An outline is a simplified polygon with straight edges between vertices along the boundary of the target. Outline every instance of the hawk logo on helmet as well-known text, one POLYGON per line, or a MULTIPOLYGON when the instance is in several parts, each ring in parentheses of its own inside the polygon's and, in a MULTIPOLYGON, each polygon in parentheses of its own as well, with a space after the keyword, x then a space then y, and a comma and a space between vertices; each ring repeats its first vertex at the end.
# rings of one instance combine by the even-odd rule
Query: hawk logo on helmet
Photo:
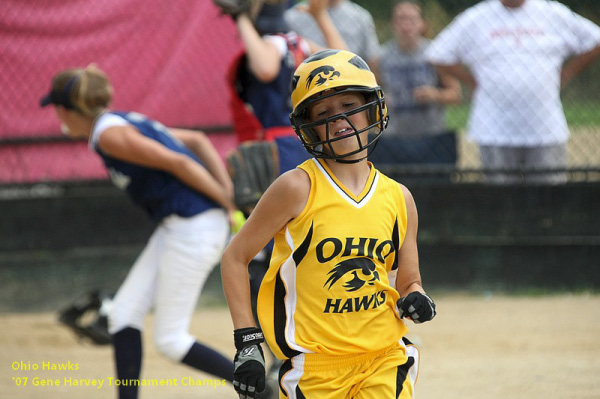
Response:
POLYGON ((325 66, 321 66, 313 70, 309 75, 307 79, 306 88, 308 89, 315 78, 318 78, 315 82, 316 86, 320 86, 329 80, 332 80, 337 77, 341 76, 339 71, 335 70, 335 68, 326 64, 325 66))
POLYGON ((324 286, 329 285, 328 290, 341 278, 348 273, 352 274, 353 278, 345 283, 343 287, 349 292, 357 291, 365 285, 374 285, 374 280, 380 280, 379 274, 375 269, 375 265, 373 261, 367 258, 353 258, 341 262, 336 265, 336 267, 329 272, 330 275, 324 286), (359 276, 359 270, 361 275, 359 276))

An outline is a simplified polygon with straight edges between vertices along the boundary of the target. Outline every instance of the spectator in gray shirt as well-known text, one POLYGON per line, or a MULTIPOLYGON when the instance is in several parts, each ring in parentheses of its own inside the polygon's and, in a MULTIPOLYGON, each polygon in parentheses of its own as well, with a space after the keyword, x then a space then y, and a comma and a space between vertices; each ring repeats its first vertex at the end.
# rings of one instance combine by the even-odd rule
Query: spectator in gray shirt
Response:
POLYGON ((383 45, 379 65, 380 78, 386 93, 386 100, 390 113, 390 122, 386 135, 391 136, 416 137, 426 135, 434 135, 446 130, 446 124, 443 107, 448 104, 456 104, 461 102, 461 89, 459 81, 449 75, 438 74, 423 56, 431 41, 423 36, 427 27, 419 4, 414 1, 401 1, 394 6, 391 21, 394 37, 383 45))
POLYGON ((457 104, 461 102, 461 88, 459 80, 447 74, 439 74, 426 60, 424 54, 431 41, 424 37, 427 26, 422 14, 422 9, 418 2, 411 0, 404 0, 396 4, 392 9, 391 24, 394 37, 383 45, 378 67, 380 81, 386 93, 386 101, 389 110, 390 120, 385 136, 381 139, 385 148, 379 150, 378 158, 385 156, 384 162, 421 163, 452 163, 455 159, 456 146, 454 132, 448 132, 444 111, 446 104, 457 104))

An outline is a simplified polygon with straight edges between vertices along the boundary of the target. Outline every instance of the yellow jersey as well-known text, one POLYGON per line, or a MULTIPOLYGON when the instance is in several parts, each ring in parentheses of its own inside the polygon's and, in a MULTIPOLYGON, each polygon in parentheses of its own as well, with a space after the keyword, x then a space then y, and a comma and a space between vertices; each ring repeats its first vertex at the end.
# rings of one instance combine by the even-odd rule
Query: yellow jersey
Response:
POLYGON ((301 353, 318 353, 330 355, 344 355, 376 351, 398 342, 408 330, 395 309, 399 294, 390 284, 387 273, 397 268, 397 255, 406 234, 407 218, 405 199, 400 185, 375 169, 372 164, 367 183, 358 197, 344 187, 322 160, 311 159, 298 166, 309 175, 311 186, 307 204, 301 213, 276 234, 270 266, 262 282, 258 299, 258 316, 267 342, 277 357, 283 359, 290 358, 301 353))

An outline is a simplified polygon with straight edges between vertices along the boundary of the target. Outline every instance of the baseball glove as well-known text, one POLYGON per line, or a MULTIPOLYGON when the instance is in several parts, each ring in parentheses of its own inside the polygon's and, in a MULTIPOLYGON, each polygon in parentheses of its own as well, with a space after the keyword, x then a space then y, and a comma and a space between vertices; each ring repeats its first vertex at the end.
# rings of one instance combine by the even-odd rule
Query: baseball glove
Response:
POLYGON ((227 158, 228 168, 234 184, 234 200, 238 208, 248 216, 260 198, 273 181, 279 176, 279 164, 277 147, 275 143, 266 141, 256 141, 254 142, 244 142, 236 149, 231 152, 227 158))
POLYGON ((59 322, 66 326, 75 333, 78 338, 85 340, 97 345, 106 345, 111 343, 111 337, 108 331, 107 308, 111 305, 112 296, 95 290, 78 297, 72 304, 59 312, 59 322))
POLYGON ((223 14, 228 15, 235 19, 241 14, 245 12, 248 13, 250 10, 252 4, 252 0, 213 0, 213 3, 220 9, 223 14))

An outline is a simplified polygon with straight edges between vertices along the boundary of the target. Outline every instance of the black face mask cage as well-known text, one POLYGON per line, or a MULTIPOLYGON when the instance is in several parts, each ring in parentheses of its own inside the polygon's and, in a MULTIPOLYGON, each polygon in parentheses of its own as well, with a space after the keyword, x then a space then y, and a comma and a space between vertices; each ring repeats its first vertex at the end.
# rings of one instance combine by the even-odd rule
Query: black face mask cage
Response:
POLYGON ((331 159, 341 163, 356 163, 368 157, 374 149, 379 138, 387 124, 387 118, 384 114, 384 98, 381 90, 363 87, 350 87, 307 101, 297 113, 297 115, 291 114, 292 124, 307 151, 316 158, 331 159), (345 92, 361 92, 367 94, 367 103, 348 112, 339 114, 313 122, 307 122, 308 106, 315 102, 345 92), (341 137, 332 138, 329 129, 329 123, 341 119, 345 119, 354 131, 341 137), (341 140, 354 138, 358 141, 358 149, 342 154, 336 154, 331 143, 341 140), (367 110, 369 125, 361 130, 357 130, 353 123, 349 120, 349 116, 367 110), (326 139, 321 141, 313 127, 326 125, 326 139), (372 133, 370 138, 365 138, 365 144, 359 135, 365 131, 372 133), (353 159, 346 158, 366 150, 364 157, 353 159))

